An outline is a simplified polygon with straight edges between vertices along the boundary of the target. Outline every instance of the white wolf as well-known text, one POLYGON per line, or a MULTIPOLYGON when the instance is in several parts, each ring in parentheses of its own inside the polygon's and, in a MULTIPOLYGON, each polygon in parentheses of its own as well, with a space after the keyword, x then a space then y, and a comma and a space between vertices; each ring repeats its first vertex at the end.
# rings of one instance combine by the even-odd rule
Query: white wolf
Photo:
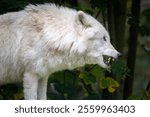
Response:
POLYGON ((48 76, 54 72, 66 69, 73 69, 77 67, 83 66, 86 64, 98 64, 104 68, 110 67, 112 61, 119 56, 119 52, 117 52, 111 44, 109 34, 101 24, 91 16, 81 11, 77 11, 69 8, 63 7, 59 7, 53 4, 45 4, 43 5, 29 5, 23 10, 18 12, 14 12, 0 15, 0 85, 8 83, 20 82, 23 81, 24 89, 24 95, 25 99, 46 99, 46 95, 48 76))

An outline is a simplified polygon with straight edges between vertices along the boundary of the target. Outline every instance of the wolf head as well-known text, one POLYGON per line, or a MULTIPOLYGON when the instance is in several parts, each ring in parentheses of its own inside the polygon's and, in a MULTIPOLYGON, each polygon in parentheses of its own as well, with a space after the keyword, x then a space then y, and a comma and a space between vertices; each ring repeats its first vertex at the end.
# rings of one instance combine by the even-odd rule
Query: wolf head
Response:
POLYGON ((86 53, 85 55, 91 63, 95 63, 100 65, 101 67, 106 68, 110 67, 112 62, 121 54, 116 50, 115 49, 110 42, 110 38, 108 33, 104 27, 96 20, 91 16, 81 11, 79 11, 76 16, 76 20, 75 21, 77 26, 76 30, 79 35, 80 35, 79 38, 80 47, 77 48, 79 48, 78 51, 82 53, 82 52, 86 53))

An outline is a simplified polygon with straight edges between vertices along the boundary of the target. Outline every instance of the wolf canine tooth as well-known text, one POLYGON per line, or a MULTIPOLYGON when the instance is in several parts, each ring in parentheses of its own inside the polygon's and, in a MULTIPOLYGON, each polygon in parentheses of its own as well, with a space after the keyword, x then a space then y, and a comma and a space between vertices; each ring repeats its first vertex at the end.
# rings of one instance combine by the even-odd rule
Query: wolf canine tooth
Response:
POLYGON ((116 61, 114 60, 116 59, 110 56, 105 55, 103 56, 104 58, 104 63, 108 65, 109 67, 112 63, 112 62, 116 61))
POLYGON ((111 59, 111 58, 110 56, 108 59, 109 63, 111 59))

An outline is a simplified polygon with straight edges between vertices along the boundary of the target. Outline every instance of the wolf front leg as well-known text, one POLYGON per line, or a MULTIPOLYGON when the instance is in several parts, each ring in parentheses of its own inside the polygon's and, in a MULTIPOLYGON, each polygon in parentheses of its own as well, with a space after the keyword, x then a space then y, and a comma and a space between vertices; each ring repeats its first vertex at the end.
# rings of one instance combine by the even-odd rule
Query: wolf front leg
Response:
POLYGON ((38 86, 37 95, 37 99, 40 100, 46 100, 47 98, 47 87, 48 77, 46 78, 40 79, 38 82, 38 86))
POLYGON ((25 73, 24 76, 23 80, 24 92, 24 96, 25 100, 37 100, 37 95, 38 81, 39 80, 38 76, 31 73, 25 73))

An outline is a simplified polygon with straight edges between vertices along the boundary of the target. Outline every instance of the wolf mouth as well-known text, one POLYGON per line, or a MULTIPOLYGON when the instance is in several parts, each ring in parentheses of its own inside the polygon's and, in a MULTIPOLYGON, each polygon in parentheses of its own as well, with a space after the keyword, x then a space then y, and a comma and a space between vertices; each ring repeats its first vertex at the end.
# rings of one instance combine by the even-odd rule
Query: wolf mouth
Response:
POLYGON ((111 56, 105 55, 103 55, 103 61, 107 66, 111 66, 112 64, 115 60, 115 58, 111 56))

